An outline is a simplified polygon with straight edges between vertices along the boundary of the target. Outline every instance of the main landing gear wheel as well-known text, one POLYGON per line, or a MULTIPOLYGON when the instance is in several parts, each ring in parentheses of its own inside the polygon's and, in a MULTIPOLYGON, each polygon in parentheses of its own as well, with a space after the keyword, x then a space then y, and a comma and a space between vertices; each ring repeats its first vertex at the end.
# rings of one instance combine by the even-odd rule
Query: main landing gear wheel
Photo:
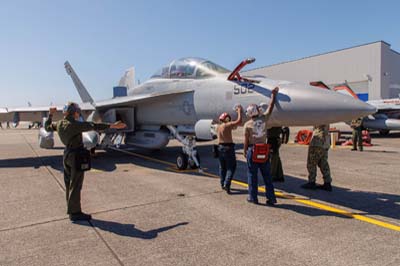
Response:
MULTIPOLYGON (((196 164, 194 160, 190 158, 188 161, 188 164, 191 169, 197 169, 199 168, 196 164)), ((200 157, 198 151, 196 154, 196 158, 199 164, 200 164, 200 157)))
POLYGON ((189 159, 188 161, 188 156, 182 152, 180 152, 176 158, 176 165, 179 170, 183 170, 187 169, 188 163, 189 159))

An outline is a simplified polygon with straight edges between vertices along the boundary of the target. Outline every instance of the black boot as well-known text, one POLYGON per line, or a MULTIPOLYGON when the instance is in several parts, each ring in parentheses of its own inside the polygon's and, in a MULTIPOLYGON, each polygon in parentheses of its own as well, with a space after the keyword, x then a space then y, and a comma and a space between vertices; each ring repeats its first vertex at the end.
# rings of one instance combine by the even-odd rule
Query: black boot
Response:
POLYGON ((315 190, 317 187, 315 182, 309 182, 300 186, 302 187, 300 188, 306 189, 310 189, 315 190))
POLYGON ((252 203, 258 205, 259 204, 258 199, 254 199, 256 200, 249 198, 247 198, 247 202, 252 203))
POLYGON ((69 214, 69 219, 72 221, 78 221, 87 220, 91 220, 91 218, 92 218, 90 214, 86 214, 82 212, 77 213, 69 214))
POLYGON ((322 185, 318 185, 318 189, 321 189, 327 191, 332 191, 332 188, 331 183, 325 183, 322 185))
POLYGON ((231 185, 230 184, 226 184, 224 187, 224 191, 225 190, 227 194, 231 194, 231 187, 230 189, 231 185))

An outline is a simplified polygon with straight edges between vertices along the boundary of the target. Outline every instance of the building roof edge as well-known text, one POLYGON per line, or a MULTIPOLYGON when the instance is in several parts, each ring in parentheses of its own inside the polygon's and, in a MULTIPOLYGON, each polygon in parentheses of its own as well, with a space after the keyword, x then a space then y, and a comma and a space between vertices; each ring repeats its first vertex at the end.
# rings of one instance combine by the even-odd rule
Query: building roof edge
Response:
MULTIPOLYGON (((380 41, 376 41, 358 45, 346 48, 336 50, 327 52, 304 57, 292 60, 282 62, 255 68, 249 70, 243 71, 246 72, 253 71, 259 69, 266 68, 283 64, 294 62, 306 59, 320 56, 324 55, 352 49, 377 43, 383 43, 389 46, 389 47, 392 46, 388 43, 382 40, 378 40, 380 41)), ((400 53, 391 49, 390 50, 400 55, 400 53)))

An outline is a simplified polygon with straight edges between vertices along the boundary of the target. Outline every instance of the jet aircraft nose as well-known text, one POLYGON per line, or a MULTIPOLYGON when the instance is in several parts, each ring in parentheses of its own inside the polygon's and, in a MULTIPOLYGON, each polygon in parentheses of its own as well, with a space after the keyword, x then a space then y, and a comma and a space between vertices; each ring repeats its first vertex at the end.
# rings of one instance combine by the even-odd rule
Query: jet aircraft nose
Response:
MULTIPOLYGON (((361 117, 369 115, 375 113, 377 110, 377 108, 367 103, 357 99, 354 99, 353 104, 353 108, 355 109, 354 113, 355 112, 359 113, 359 117, 361 117)), ((345 96, 344 94, 343 96, 345 96)))
POLYGON ((277 108, 280 115, 276 117, 275 116, 277 124, 281 124, 301 126, 307 126, 349 121, 356 118, 366 116, 376 112, 376 108, 362 101, 340 93, 311 86, 307 86, 296 84, 291 84, 281 90, 282 96, 278 96, 279 105, 277 108))
POLYGON ((347 121, 355 118, 362 117, 369 115, 376 112, 376 108, 360 100, 354 98, 347 95, 344 95, 334 91, 326 90, 313 87, 310 86, 306 89, 313 92, 311 98, 313 99, 312 108, 316 112, 320 111, 321 113, 319 115, 330 121, 338 122, 341 121, 347 121))

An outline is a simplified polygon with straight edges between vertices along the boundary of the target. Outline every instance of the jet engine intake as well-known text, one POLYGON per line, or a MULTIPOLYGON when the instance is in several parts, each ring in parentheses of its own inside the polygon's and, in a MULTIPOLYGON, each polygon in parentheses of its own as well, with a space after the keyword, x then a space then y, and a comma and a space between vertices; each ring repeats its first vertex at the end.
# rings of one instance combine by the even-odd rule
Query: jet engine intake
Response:
POLYGON ((121 121, 125 123, 127 126, 127 128, 123 130, 119 130, 125 132, 131 132, 135 130, 135 109, 133 108, 113 108, 115 109, 110 109, 102 115, 102 120, 105 122, 109 123, 113 123, 117 121, 121 121))

